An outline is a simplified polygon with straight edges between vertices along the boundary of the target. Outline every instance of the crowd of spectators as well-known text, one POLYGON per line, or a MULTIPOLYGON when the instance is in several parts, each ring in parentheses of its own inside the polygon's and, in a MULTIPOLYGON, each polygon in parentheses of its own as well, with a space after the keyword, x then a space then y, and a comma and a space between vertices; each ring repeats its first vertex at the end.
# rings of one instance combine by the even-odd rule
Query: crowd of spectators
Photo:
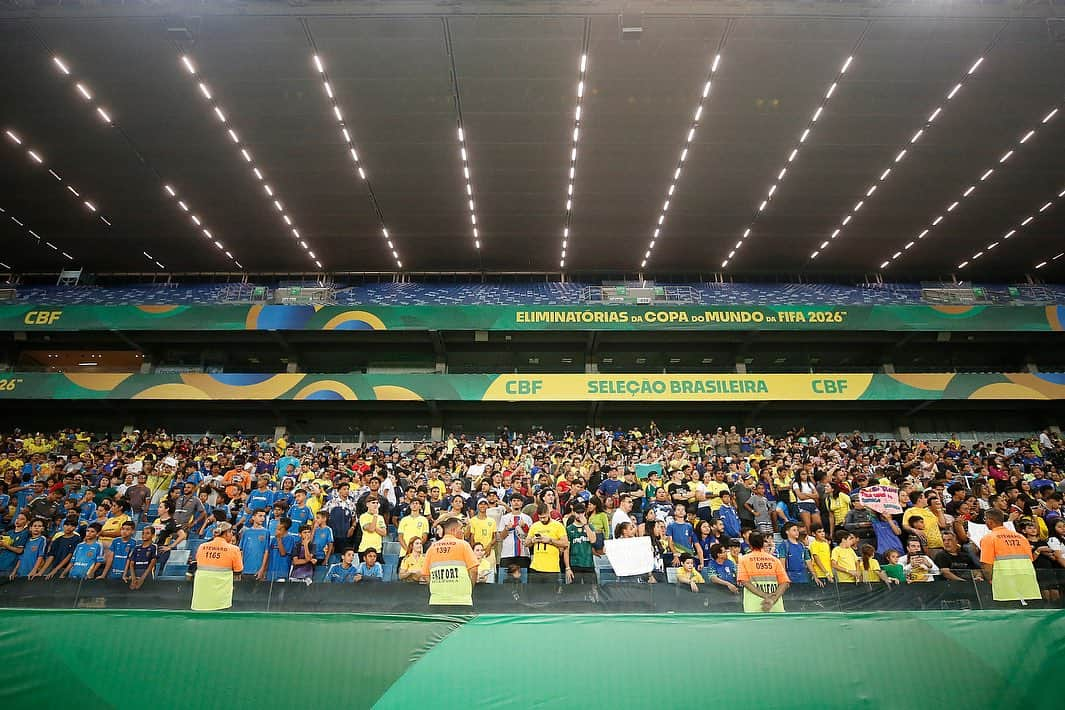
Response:
MULTIPOLYGON (((980 551, 970 534, 993 508, 1030 542, 1035 569, 1065 568, 1065 523, 1061 511, 1065 445, 1048 430, 1026 439, 976 443, 877 441, 860 434, 826 435, 797 429, 778 435, 729 427, 663 433, 653 422, 645 429, 515 433, 503 428, 494 438, 449 435, 445 440, 403 445, 393 442, 347 448, 313 441, 300 444, 241 435, 188 438, 157 431, 136 431, 111 437, 73 429, 49 434, 14 432, 0 439, 0 574, 4 578, 121 579, 134 591, 163 573, 172 552, 211 539, 218 524, 232 525, 246 576, 269 582, 336 583, 424 583, 423 562, 448 518, 458 518, 478 560, 477 582, 594 583, 607 539, 648 536, 655 556, 653 572, 619 582, 676 583, 695 592, 710 584, 738 594, 743 560, 754 545, 779 558, 791 584, 919 584, 982 579, 980 551), (860 490, 871 486, 897 487, 902 513, 878 513, 862 504, 860 490), (397 558, 386 572, 386 550, 397 558)), ((1047 587, 1043 596, 1057 599, 1058 589, 1047 587)))

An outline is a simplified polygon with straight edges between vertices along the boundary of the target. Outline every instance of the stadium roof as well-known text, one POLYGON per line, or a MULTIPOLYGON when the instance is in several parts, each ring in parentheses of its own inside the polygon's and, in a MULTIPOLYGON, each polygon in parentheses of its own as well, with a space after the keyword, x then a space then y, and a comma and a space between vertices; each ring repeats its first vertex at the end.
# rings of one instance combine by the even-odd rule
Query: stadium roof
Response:
POLYGON ((1065 111, 1051 115, 1065 101, 1065 24, 1054 5, 904 3, 424 2, 388 3, 148 3, 0 8, 0 131, 0 232, 5 244, 0 261, 21 272, 50 271, 75 263, 95 272, 285 272, 332 271, 480 271, 560 272, 576 272, 774 274, 876 274, 890 280, 943 277, 1019 280, 1027 273, 1061 278, 1065 259, 1034 269, 1065 249, 1065 111), (572 206, 566 208, 572 166, 572 206))

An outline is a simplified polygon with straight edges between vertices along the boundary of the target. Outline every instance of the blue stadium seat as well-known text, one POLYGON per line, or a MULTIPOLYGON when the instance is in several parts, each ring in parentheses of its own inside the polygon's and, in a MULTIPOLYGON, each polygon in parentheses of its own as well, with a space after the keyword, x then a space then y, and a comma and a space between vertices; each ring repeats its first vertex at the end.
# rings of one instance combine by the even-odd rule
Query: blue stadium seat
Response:
MULTIPOLYGON (((599 284, 574 282, 486 283, 388 283, 337 286, 337 304, 343 305, 580 305, 581 289, 599 284)), ((770 305, 852 305, 921 304, 920 284, 892 283, 869 287, 841 284, 672 283, 658 283, 659 288, 686 287, 691 289, 698 304, 747 306, 770 305)), ((85 286, 74 287, 42 286, 19 287, 17 294, 18 302, 62 305, 131 304, 162 305, 212 304, 222 302, 227 284, 178 285, 169 289, 145 283, 145 285, 107 287, 85 286)), ((1065 302, 1065 286, 1039 286, 1038 296, 1025 288, 1020 288, 1016 302, 1041 302, 1048 297, 1059 304, 1065 302)), ((1007 284, 973 284, 982 288, 1006 291, 1007 284)))

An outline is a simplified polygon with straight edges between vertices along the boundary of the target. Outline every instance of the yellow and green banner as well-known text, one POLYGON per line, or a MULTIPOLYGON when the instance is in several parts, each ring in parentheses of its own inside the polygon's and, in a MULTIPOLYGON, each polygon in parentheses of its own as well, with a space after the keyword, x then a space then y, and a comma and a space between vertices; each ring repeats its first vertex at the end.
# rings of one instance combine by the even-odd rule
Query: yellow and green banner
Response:
POLYGON ((449 375, 425 374, 220 374, 58 373, 6 373, 0 376, 0 400, 254 400, 573 402, 588 401, 641 402, 845 401, 868 400, 1065 400, 1065 374, 999 373, 961 374, 779 374, 752 375, 712 374, 695 375, 601 374, 471 374, 449 375))
POLYGON ((455 330, 536 331, 576 330, 653 331, 665 330, 912 331, 1017 331, 1038 332, 1063 331, 1065 306, 942 306, 918 305, 826 306, 501 306, 485 305, 457 306, 365 306, 207 305, 82 305, 54 306, 38 305, 0 306, 0 331, 81 331, 104 330, 146 331, 157 330, 200 331, 455 330))

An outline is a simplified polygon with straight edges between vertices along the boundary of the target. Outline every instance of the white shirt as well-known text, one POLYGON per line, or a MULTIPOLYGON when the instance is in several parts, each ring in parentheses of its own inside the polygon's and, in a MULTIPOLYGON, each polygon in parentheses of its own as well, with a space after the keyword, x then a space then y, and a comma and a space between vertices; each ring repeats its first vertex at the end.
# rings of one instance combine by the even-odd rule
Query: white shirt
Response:
POLYGON ((613 537, 618 525, 625 523, 631 523, 632 519, 630 514, 625 512, 618 508, 614 513, 611 522, 611 528, 609 532, 610 537, 613 537))
MULTIPOLYGON (((940 575, 940 570, 928 556, 924 555, 917 555, 914 560, 919 559, 925 563, 924 565, 928 570, 928 576, 922 581, 927 582, 931 582, 935 576, 940 575)), ((899 558, 898 563, 903 566, 904 572, 908 576, 913 566, 910 561, 907 554, 899 558)))
POLYGON ((522 514, 506 513, 501 517, 498 532, 503 533, 501 541, 500 557, 522 557, 529 556, 529 552, 524 543, 525 537, 533 522, 529 515, 522 514), (511 530, 511 526, 516 518, 519 520, 516 530, 511 530))

